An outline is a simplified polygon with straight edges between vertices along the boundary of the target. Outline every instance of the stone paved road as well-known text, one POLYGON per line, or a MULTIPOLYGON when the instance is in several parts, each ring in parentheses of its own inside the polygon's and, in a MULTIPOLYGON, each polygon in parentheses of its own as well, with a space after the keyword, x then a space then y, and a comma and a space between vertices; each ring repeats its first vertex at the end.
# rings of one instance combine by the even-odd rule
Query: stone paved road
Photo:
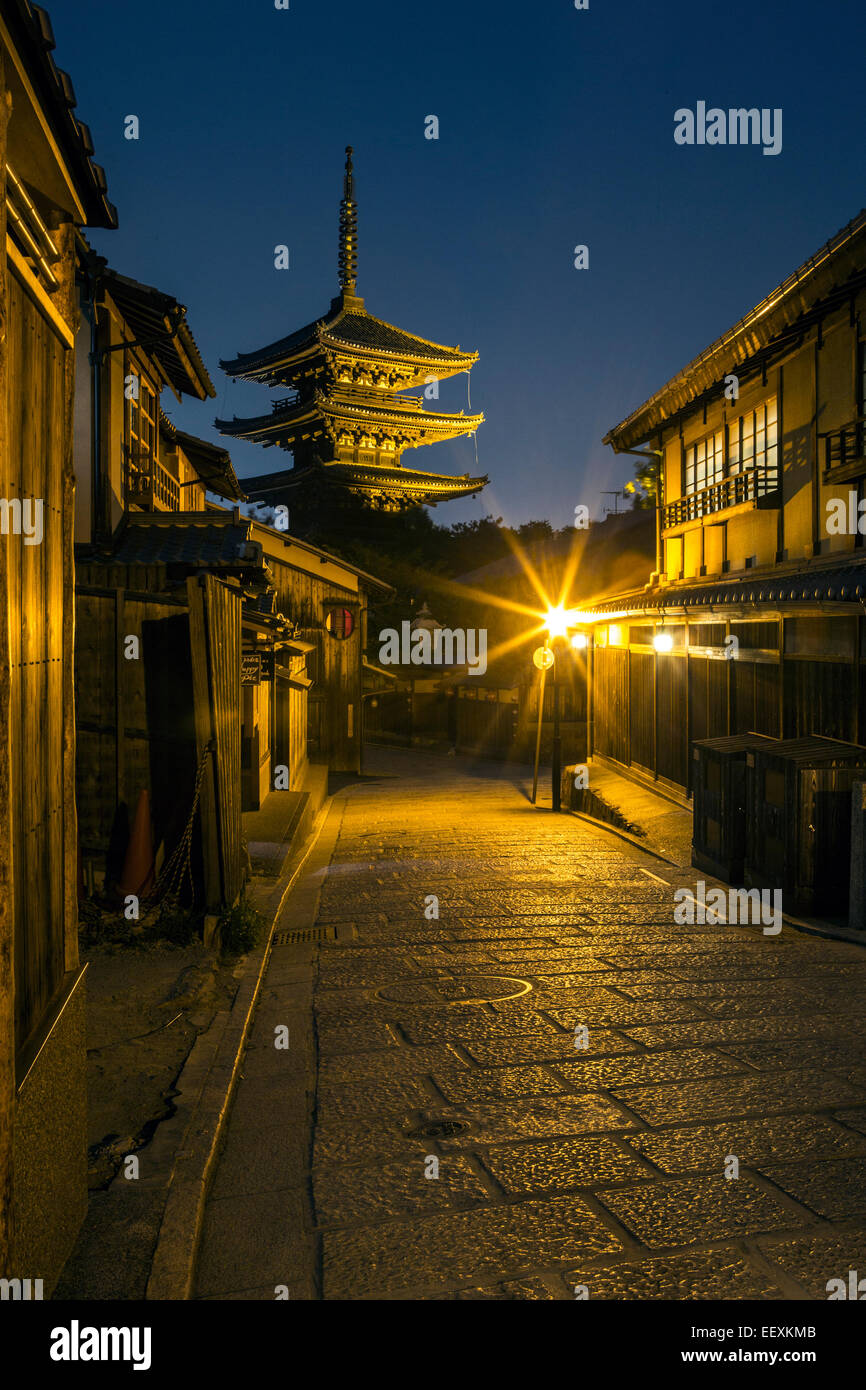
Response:
POLYGON ((673 886, 695 882, 600 828, 528 806, 525 790, 495 767, 401 750, 370 750, 367 779, 337 795, 322 842, 282 923, 326 929, 335 940, 275 947, 219 1173, 208 1204, 197 1296, 273 1299, 280 1283, 293 1299, 575 1299, 577 1288, 598 1299, 825 1299, 827 1280, 866 1267, 866 951, 785 929, 776 937, 751 926, 674 924, 673 886), (290 1026, 290 1050, 274 1049, 274 1028, 290 1026))

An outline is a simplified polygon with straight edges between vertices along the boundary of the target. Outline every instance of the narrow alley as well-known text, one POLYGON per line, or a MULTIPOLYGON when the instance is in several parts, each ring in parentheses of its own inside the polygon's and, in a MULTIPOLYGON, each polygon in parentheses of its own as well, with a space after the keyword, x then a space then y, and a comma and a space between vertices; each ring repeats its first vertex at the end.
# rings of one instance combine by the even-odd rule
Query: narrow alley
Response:
POLYGON ((675 924, 672 890, 696 881, 598 826, 531 807, 519 770, 403 750, 369 749, 366 775, 340 791, 278 920, 268 970, 205 1219, 195 1296, 205 1299, 827 1299, 827 1281, 866 1267, 866 958, 858 947, 784 929, 770 936, 756 926, 675 924))

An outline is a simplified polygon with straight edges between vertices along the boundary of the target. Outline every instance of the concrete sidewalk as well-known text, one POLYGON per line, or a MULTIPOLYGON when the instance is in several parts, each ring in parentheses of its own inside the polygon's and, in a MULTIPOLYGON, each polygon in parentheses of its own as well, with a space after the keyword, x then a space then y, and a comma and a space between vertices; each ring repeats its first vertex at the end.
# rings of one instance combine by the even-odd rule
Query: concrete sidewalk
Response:
POLYGON ((854 945, 746 926, 674 924, 673 889, 690 877, 589 823, 528 805, 528 778, 493 765, 380 748, 370 754, 372 777, 337 794, 316 853, 277 927, 287 942, 273 953, 205 1221, 196 1292, 198 1298, 407 1299, 737 1299, 826 1298, 826 1282, 866 1265, 866 956, 854 945), (288 1027, 288 1050, 274 1045, 288 1027))

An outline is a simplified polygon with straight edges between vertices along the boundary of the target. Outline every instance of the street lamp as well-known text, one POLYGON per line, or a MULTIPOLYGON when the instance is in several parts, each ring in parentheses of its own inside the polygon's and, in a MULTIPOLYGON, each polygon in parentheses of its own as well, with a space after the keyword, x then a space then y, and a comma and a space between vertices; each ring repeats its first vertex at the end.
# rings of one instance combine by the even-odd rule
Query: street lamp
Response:
POLYGON ((548 610, 545 621, 554 658, 552 667, 553 685, 553 731, 552 754, 552 810, 558 813, 561 809, 561 748, 559 691, 558 672, 554 645, 557 638, 567 639, 570 625, 574 624, 574 614, 565 609, 562 603, 548 610))

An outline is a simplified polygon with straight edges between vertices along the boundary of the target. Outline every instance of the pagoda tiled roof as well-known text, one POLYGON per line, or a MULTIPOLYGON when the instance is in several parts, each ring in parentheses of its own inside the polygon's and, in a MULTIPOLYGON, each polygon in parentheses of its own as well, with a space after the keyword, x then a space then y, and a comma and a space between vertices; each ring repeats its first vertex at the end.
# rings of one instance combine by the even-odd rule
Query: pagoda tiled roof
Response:
POLYGON ((453 361, 457 360, 476 361, 478 354, 463 352, 459 346, 453 347, 441 345, 404 331, 363 311, 352 311, 344 314, 331 323, 322 326, 321 337, 352 346, 380 350, 392 355, 403 355, 425 359, 453 361))
POLYGON ((363 300, 354 297, 347 303, 342 296, 334 300, 328 315, 259 350, 237 356, 231 360, 221 360, 220 365, 227 374, 234 377, 266 377, 273 368, 286 365, 288 360, 319 344, 384 355, 400 360, 410 359, 432 364, 438 363, 452 370, 460 370, 465 363, 468 368, 478 359, 478 353, 464 351, 458 346, 442 345, 404 331, 368 313, 363 306, 363 300))
POLYGON ((250 500, 264 500, 270 494, 283 493, 304 485, 314 474, 325 475, 344 485, 406 492, 414 496, 423 494, 455 498, 465 496, 482 490, 489 480, 487 475, 477 477, 466 474, 457 476, 435 474, 396 466, 388 469, 380 465, 360 465, 343 461, 332 461, 246 478, 241 481, 250 500))
POLYGON ((223 433, 239 437, 248 437, 289 435, 300 426, 320 418, 375 424, 393 424, 412 433, 422 434, 431 431, 447 435, 461 434, 474 431, 484 420, 483 414, 467 415, 463 412, 451 413, 427 411, 420 407, 416 397, 382 399, 381 406, 368 398, 353 400, 350 395, 327 397, 317 392, 313 400, 292 402, 288 408, 276 410, 267 415, 245 418, 234 417, 231 421, 216 419, 215 426, 223 433))

